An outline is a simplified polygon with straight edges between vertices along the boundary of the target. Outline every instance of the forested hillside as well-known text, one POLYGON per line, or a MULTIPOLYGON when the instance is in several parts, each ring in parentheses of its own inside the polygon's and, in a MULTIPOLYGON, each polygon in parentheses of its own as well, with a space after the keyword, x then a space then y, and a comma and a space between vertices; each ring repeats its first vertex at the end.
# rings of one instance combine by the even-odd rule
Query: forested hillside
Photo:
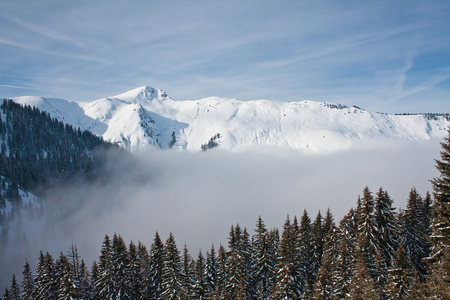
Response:
POLYGON ((26 190, 35 191, 39 187, 50 184, 53 182, 66 180, 78 174, 87 174, 95 169, 100 164, 101 156, 97 156, 95 149, 113 147, 88 131, 84 131, 63 123, 34 107, 20 105, 10 100, 4 100, 1 106, 0 123, 0 142, 1 146, 0 161, 0 174, 16 191, 18 184, 26 190))
POLYGON ((89 179, 97 177, 105 158, 102 150, 117 148, 89 132, 78 129, 63 123, 34 107, 20 105, 10 100, 5 99, 0 107, 0 260, 0 270, 13 258, 4 252, 10 248, 12 241, 19 241, 25 237, 26 229, 21 227, 22 220, 37 220, 43 217, 43 201, 39 198, 47 188, 63 184, 78 177, 89 179), (10 228, 12 223, 18 224, 18 227, 10 228))

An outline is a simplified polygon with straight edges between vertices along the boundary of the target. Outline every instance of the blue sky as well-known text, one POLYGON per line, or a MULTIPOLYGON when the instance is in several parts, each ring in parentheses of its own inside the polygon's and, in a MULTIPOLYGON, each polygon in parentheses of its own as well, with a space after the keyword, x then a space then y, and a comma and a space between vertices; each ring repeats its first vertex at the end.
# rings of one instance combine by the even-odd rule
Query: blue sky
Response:
POLYGON ((73 100, 90 100, 117 94, 142 85, 148 85, 165 90, 174 100, 197 99, 210 96, 237 98, 243 100, 266 99, 281 101, 312 100, 332 102, 359 106, 368 110, 392 113, 407 112, 450 112, 450 1, 186 1, 22 1, 0 0, 0 97, 35 95, 73 100))

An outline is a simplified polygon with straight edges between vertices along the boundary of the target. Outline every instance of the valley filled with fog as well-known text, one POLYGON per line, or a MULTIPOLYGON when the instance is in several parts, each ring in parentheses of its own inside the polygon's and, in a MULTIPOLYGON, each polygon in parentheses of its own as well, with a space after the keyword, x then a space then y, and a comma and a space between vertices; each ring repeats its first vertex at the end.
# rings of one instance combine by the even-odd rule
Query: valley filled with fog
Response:
POLYGON ((75 245, 89 266, 99 254, 104 235, 121 234, 127 242, 131 240, 150 245, 157 230, 164 241, 172 231, 180 249, 186 244, 190 252, 195 255, 201 248, 204 252, 213 245, 226 244, 230 226, 238 223, 252 234, 258 217, 262 217, 268 228, 281 227, 287 216, 300 216, 305 208, 312 218, 320 209, 323 214, 329 207, 337 223, 354 206, 365 185, 375 194, 380 187, 386 190, 394 201, 394 207, 404 208, 411 188, 415 187, 422 196, 431 189, 430 179, 439 175, 434 166, 434 159, 439 158, 440 145, 437 140, 422 142, 392 142, 369 147, 337 152, 330 154, 309 154, 296 150, 266 147, 260 147, 240 152, 231 152, 218 149, 202 152, 192 152, 149 150, 131 155, 110 154, 107 163, 106 178, 94 181, 78 180, 47 190, 44 202, 44 216, 29 221, 24 212, 20 220, 9 227, 9 242, 3 254, 10 259, 3 259, 5 273, 0 276, 3 284, 10 280, 11 272, 20 273, 26 258, 34 265, 41 249, 57 255, 75 245))

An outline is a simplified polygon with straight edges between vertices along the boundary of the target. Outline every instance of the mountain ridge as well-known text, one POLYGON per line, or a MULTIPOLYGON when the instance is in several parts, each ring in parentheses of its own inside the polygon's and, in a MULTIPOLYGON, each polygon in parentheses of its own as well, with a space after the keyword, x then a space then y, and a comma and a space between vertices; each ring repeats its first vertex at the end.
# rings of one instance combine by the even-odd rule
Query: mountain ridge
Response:
POLYGON ((18 103, 31 105, 48 112, 54 117, 84 130, 89 130, 109 141, 132 151, 137 151, 146 147, 171 148, 194 151, 205 150, 204 146, 210 139, 219 134, 217 144, 220 148, 228 150, 243 150, 256 146, 269 146, 293 148, 316 153, 327 153, 365 145, 382 140, 404 140, 423 141, 446 136, 450 121, 448 114, 400 114, 372 113, 358 107, 310 100, 282 102, 263 100, 242 101, 235 99, 212 97, 195 100, 172 100, 164 91, 148 86, 142 86, 120 94, 95 100, 79 102, 53 98, 34 97, 26 96, 12 99, 18 103))

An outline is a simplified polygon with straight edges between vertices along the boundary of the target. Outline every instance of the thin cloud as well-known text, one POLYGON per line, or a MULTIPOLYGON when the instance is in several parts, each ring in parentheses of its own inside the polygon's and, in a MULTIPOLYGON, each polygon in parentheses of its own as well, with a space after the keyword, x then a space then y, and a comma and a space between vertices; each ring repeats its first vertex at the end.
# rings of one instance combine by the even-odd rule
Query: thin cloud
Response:
POLYGON ((24 49, 39 52, 47 55, 73 59, 99 63, 104 64, 111 64, 109 61, 87 55, 81 55, 71 54, 54 51, 46 50, 29 44, 21 43, 9 39, 1 38, 0 36, 0 44, 3 44, 24 49))
MULTIPOLYGON (((417 107, 427 108, 433 100, 440 113, 450 109, 442 100, 450 94, 448 87, 442 84, 448 74, 441 70, 449 67, 445 55, 450 47, 450 42, 443 38, 450 30, 444 12, 450 8, 445 2, 437 4, 380 1, 373 3, 344 4, 335 2, 288 2, 282 6, 272 3, 228 1, 224 3, 194 1, 187 5, 179 1, 148 3, 140 3, 138 10, 132 3, 108 2, 88 4, 76 2, 59 3, 54 10, 45 5, 35 5, 36 13, 31 16, 20 2, 6 4, 3 14, 9 18, 0 34, 3 44, 35 51, 31 54, 26 51, 10 51, 7 46, 0 50, 0 62, 4 68, 2 73, 33 74, 42 77, 68 78, 73 83, 59 83, 59 87, 65 91, 52 96, 71 99, 75 96, 86 100, 122 92, 140 85, 149 85, 166 90, 173 99, 198 99, 214 95, 242 99, 297 100, 306 99, 331 101, 359 106, 376 111, 399 112, 417 107), (402 66, 409 53, 415 53, 413 68, 404 73, 406 84, 402 90, 395 72, 402 66), (98 82, 98 88, 87 88, 85 84, 75 85, 77 81, 98 82), (442 63, 431 66, 425 62, 430 57, 442 63), (383 80, 378 74, 393 73, 383 80), (411 77, 415 83, 414 88, 409 84, 411 77), (438 90, 441 96, 435 100, 435 96, 438 90), (403 100, 390 102, 394 97, 403 100), (428 67, 428 73, 421 72, 428 67)), ((38 83, 50 88, 55 84, 49 80, 38 83)), ((2 82, 7 85, 21 85, 14 82, 2 82)))
POLYGON ((25 86, 9 85, 0 84, 0 87, 4 87, 18 89, 27 89, 27 90, 31 88, 25 86))
POLYGON ((57 31, 53 29, 51 29, 28 22, 18 18, 9 17, 4 15, 2 17, 11 21, 12 22, 25 28, 44 37, 47 37, 58 41, 67 42, 80 48, 86 48, 83 43, 67 35, 57 31))

